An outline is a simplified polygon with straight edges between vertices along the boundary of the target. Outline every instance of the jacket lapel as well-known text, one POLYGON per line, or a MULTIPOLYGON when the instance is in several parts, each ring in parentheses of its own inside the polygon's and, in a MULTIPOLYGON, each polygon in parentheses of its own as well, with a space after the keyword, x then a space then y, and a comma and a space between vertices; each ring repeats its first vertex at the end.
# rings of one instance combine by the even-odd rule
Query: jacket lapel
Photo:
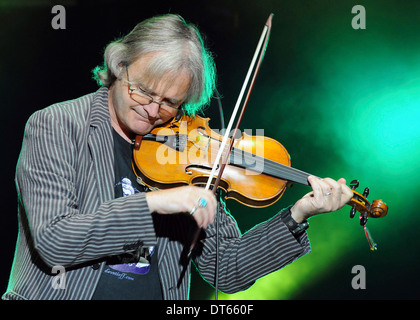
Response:
POLYGON ((115 180, 114 165, 113 139, 112 134, 112 128, 110 120, 108 105, 108 89, 104 87, 99 89, 94 96, 92 104, 90 127, 88 141, 89 146, 94 165, 95 175, 97 180, 99 199, 101 203, 110 200, 114 197, 114 184, 115 180))

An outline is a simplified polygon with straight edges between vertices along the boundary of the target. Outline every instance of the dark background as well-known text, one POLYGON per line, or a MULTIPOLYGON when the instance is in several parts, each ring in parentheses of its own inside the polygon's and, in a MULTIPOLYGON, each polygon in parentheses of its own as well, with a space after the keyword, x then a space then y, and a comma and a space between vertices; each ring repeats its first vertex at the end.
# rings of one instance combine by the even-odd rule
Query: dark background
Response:
MULTIPOLYGON (((30 114, 53 103, 75 98, 98 89, 90 71, 102 61, 103 50, 107 43, 129 32, 139 21, 157 14, 177 13, 196 25, 206 37, 206 44, 214 54, 218 70, 218 89, 222 95, 226 124, 234 106, 264 24, 270 13, 274 13, 273 28, 265 59, 255 85, 241 129, 264 129, 265 135, 280 141, 290 153, 293 166, 316 175, 361 180, 360 192, 367 185, 371 190, 371 200, 381 198, 390 206, 388 217, 369 221, 368 226, 378 244, 378 251, 371 252, 357 218, 349 220, 349 206, 334 214, 328 214, 311 219, 309 233, 313 252, 281 270, 258 281, 250 290, 234 295, 219 295, 220 299, 418 299, 420 280, 418 273, 419 246, 417 238, 420 219, 417 210, 419 168, 420 64, 420 1, 357 1, 353 0, 319 1, 288 0, 226 1, 92 1, 0 0, 0 99, 1 197, 2 202, 0 285, 2 293, 6 290, 17 235, 16 194, 14 183, 14 170, 19 155, 24 127, 30 114), (66 30, 55 30, 51 27, 52 7, 60 3, 66 8, 66 30), (365 5, 367 26, 365 30, 354 30, 350 24, 354 16, 350 10, 357 4, 365 5), (354 290, 351 285, 354 265, 362 265, 366 271, 366 290, 354 290)), ((266 209, 251 209, 229 200, 228 204, 243 233, 310 191, 307 187, 297 185, 287 191, 279 202, 266 209)), ((213 289, 194 272, 190 299, 213 299, 213 289)), ((220 128, 220 119, 215 100, 206 113, 213 128, 220 128)))

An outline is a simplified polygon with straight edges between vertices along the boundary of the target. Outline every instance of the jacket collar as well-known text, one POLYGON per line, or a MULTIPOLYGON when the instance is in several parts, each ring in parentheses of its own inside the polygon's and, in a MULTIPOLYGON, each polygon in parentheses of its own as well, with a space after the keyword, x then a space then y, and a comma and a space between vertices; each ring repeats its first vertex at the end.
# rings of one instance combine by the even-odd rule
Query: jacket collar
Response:
POLYGON ((106 87, 102 87, 94 93, 92 104, 91 115, 91 126, 96 127, 100 126, 107 123, 110 124, 110 117, 108 103, 109 89, 106 87))

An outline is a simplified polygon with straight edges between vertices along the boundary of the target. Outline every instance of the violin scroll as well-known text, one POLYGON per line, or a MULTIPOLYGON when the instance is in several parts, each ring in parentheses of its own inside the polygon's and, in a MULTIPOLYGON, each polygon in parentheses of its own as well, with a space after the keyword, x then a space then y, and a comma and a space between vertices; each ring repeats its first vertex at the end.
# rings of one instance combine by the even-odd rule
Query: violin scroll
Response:
POLYGON ((387 214, 388 208, 388 206, 381 200, 374 200, 371 205, 371 216, 377 218, 383 217, 387 214))
POLYGON ((363 228, 370 247, 371 251, 377 250, 377 245, 374 240, 371 234, 366 225, 368 217, 376 218, 380 218, 386 216, 388 211, 388 206, 381 200, 374 200, 371 205, 367 199, 369 192, 369 188, 365 188, 363 194, 361 194, 354 190, 359 186, 359 182, 356 180, 351 181, 350 186, 353 191, 354 196, 353 197, 348 204, 352 206, 350 213, 350 218, 354 218, 356 211, 360 212, 360 224, 363 228))
POLYGON ((349 203, 352 207, 350 212, 350 216, 352 219, 355 215, 356 211, 361 213, 361 224, 365 225, 368 217, 377 218, 385 217, 388 211, 388 206, 381 200, 374 200, 371 205, 367 199, 369 193, 369 189, 365 187, 363 194, 361 194, 355 190, 359 186, 359 182, 357 180, 353 180, 350 184, 350 186, 353 191, 354 195, 352 199, 351 199, 349 203))

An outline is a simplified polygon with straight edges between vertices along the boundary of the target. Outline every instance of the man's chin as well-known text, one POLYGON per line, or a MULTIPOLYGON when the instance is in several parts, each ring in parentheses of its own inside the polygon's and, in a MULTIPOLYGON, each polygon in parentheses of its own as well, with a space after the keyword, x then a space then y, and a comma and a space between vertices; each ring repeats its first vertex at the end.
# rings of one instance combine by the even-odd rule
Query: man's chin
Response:
POLYGON ((153 125, 148 124, 148 125, 137 126, 131 131, 135 134, 133 135, 142 135, 142 136, 147 134, 150 133, 155 126, 153 125))

